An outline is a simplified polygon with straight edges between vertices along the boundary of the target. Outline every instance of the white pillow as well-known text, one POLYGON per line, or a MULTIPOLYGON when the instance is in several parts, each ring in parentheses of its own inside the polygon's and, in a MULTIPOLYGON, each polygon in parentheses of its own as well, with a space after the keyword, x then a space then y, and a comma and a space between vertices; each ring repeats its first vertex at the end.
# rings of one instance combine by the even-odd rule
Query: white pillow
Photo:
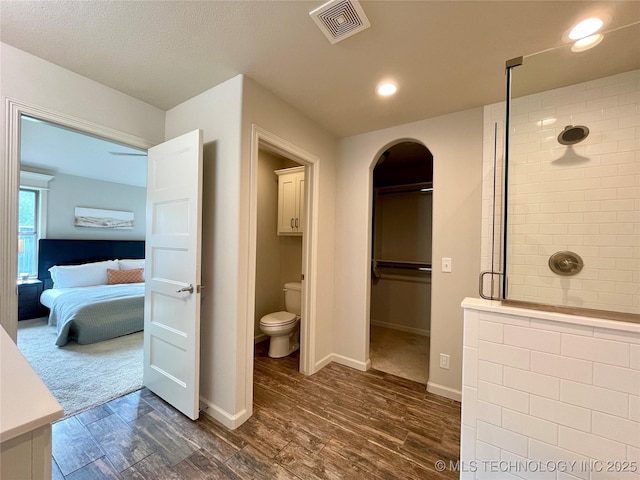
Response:
POLYGON ((145 268, 145 259, 119 259, 119 270, 127 270, 139 268, 145 268))
POLYGON ((120 270, 129 270, 141 268, 143 269, 142 274, 143 280, 145 277, 144 271, 145 263, 145 259, 118 259, 120 270))
POLYGON ((54 266, 49 269, 52 279, 54 283, 53 288, 60 288, 79 287, 97 285, 106 285, 108 282, 107 273, 107 269, 118 269, 118 260, 111 260, 107 261, 95 262, 78 265, 64 266, 54 266))

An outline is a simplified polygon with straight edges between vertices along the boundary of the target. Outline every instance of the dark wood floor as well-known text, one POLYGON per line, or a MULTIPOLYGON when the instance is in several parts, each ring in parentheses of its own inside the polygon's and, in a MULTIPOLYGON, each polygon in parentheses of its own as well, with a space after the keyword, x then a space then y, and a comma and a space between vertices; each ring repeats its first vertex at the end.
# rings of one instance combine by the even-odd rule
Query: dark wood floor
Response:
POLYGON ((234 432, 203 414, 198 422, 191 422, 149 391, 143 389, 53 424, 53 479, 79 480, 120 479, 372 479, 432 479, 459 478, 456 472, 437 473, 433 465, 437 460, 454 461, 459 458, 460 403, 424 392, 426 386, 374 370, 364 373, 333 363, 312 376, 306 377, 298 372, 298 356, 275 360, 258 353, 255 362, 254 385, 254 415, 234 432))

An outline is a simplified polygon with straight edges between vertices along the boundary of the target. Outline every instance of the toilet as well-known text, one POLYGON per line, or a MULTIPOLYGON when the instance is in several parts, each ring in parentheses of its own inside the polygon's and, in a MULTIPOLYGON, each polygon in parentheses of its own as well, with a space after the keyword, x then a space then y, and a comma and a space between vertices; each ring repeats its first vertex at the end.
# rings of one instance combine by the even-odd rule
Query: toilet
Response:
POLYGON ((272 358, 281 358, 287 356, 295 351, 299 348, 299 325, 301 310, 301 283, 297 282, 291 282, 284 285, 286 311, 281 311, 268 314, 264 316, 260 319, 260 328, 263 333, 270 337, 268 356, 272 358))

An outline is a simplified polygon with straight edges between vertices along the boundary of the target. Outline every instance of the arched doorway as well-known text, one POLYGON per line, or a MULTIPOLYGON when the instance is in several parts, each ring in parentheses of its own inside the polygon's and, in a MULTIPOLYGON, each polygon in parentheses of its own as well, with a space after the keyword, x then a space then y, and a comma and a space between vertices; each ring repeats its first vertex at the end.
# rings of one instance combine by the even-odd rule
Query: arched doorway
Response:
POLYGON ((419 142, 405 141, 389 148, 379 157, 373 172, 372 269, 370 300, 370 359, 372 368, 425 384, 428 380, 429 362, 429 343, 431 312, 432 193, 433 189, 433 154, 419 142))

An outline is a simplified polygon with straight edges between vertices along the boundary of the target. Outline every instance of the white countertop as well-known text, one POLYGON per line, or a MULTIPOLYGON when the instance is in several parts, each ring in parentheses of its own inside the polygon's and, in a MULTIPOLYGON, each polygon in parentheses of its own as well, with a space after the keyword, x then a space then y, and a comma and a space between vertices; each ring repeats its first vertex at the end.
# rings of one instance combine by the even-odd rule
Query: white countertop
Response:
POLYGON ((554 312, 517 307, 512 305, 503 305, 502 302, 482 299, 478 298, 465 298, 462 303, 462 307, 467 309, 499 313, 522 317, 531 317, 539 319, 603 328, 628 332, 633 332, 640 333, 640 324, 618 320, 613 320, 554 312))
POLYGON ((62 408, 33 369, 4 329, 0 326, 0 442, 4 442, 52 422, 64 416, 62 408))

